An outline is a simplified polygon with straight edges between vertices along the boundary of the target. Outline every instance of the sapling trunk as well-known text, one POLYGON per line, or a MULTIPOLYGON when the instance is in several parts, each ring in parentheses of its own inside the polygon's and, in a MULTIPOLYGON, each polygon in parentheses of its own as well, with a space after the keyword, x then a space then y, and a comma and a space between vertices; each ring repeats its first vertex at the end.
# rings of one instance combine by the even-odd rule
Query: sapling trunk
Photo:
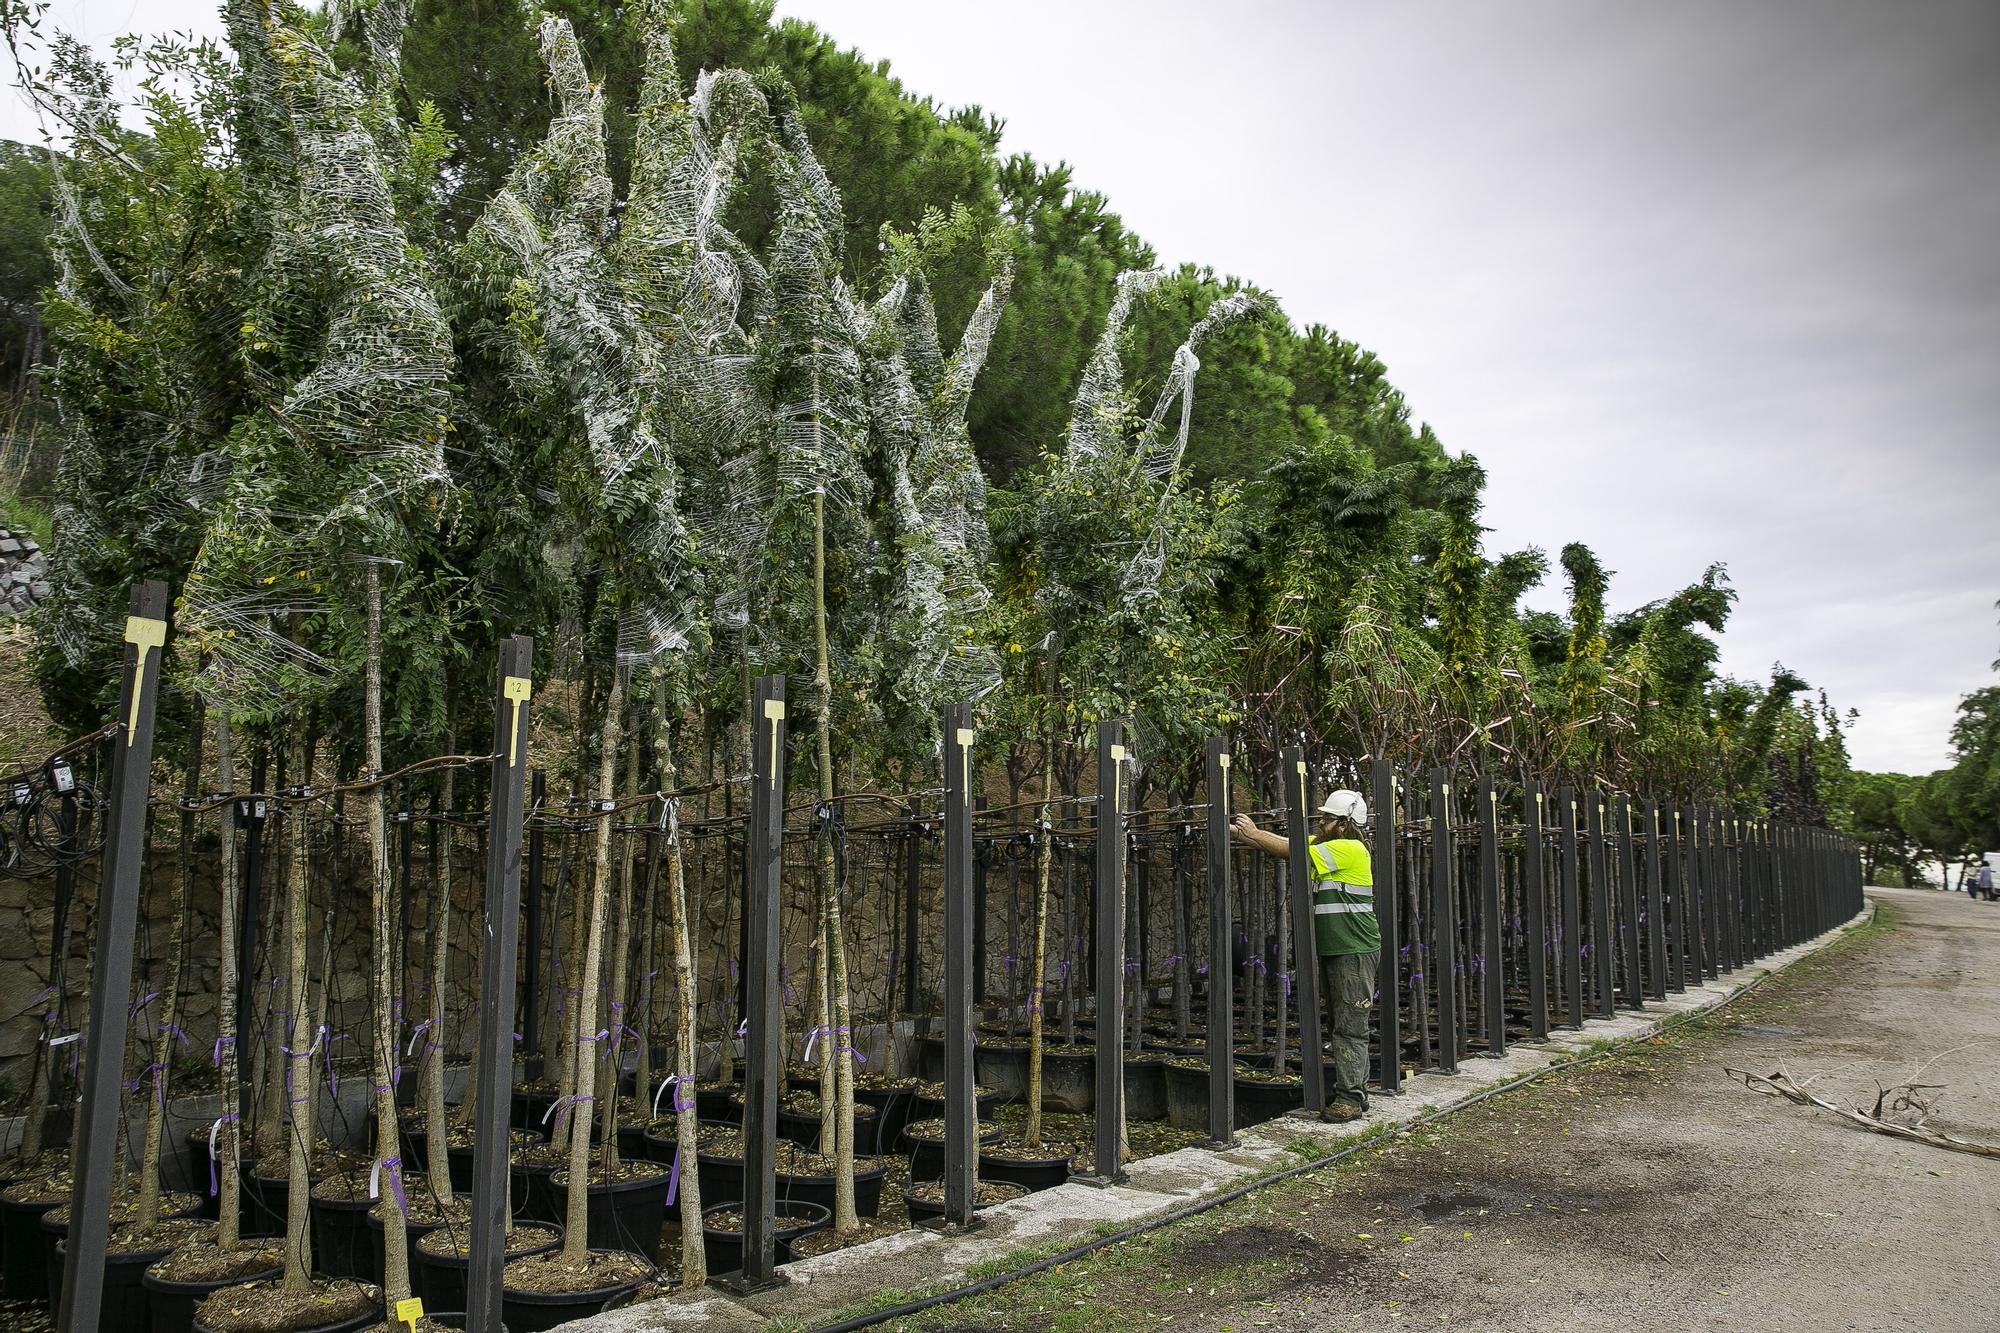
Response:
MULTIPOLYGON (((1031 954, 1027 972, 1029 1041, 1027 1075, 1027 1107, 1024 1134, 1025 1145, 1035 1149, 1042 1145, 1042 1090, 1045 1022, 1045 975, 1047 964, 1047 930, 1050 900, 1053 847, 1052 798, 1053 794, 1055 733, 1052 722, 1045 727, 1043 738, 1042 787, 1035 837, 1036 857, 1036 879, 1031 954)), ((1053 682, 1054 669, 1051 663, 1050 676, 1053 682)), ((1053 708, 1052 698, 1045 705, 1053 708)))
MULTIPOLYGON (((225 1252, 236 1250, 240 1239, 241 1182, 240 1177, 241 1131, 237 1110, 239 1104, 236 1002, 239 983, 236 831, 234 813, 226 807, 220 826, 220 862, 216 1053, 223 1114, 211 1132, 215 1162, 219 1216, 216 1247, 225 1252)), ((230 721, 226 710, 218 709, 216 717, 217 790, 225 795, 234 792, 235 778, 230 721)))
MULTIPOLYGON (((828 933, 823 903, 816 898, 814 911, 815 943, 811 951, 812 967, 812 984, 810 990, 811 1022, 808 1033, 808 1042, 816 1053, 819 1071, 820 1145, 833 1146, 836 1140, 835 1111, 835 1057, 827 943, 828 933)), ((821 841, 827 840, 822 829, 821 841)))
MULTIPOLYGON (((280 969, 289 952, 285 944, 286 916, 284 910, 266 910, 263 914, 265 939, 263 951, 263 987, 267 996, 261 1040, 256 1047, 258 1107, 253 1150, 258 1161, 282 1148, 284 1141, 284 1046, 288 1027, 278 1021, 280 989, 289 997, 291 981, 280 969)), ((282 786, 282 771, 277 785, 282 786)))
MULTIPOLYGON (((658 890, 658 849, 656 832, 649 830, 641 839, 642 858, 641 863, 642 886, 638 916, 642 927, 639 944, 638 971, 633 1027, 639 1033, 634 1085, 642 1106, 641 1119, 646 1115, 644 1099, 651 1094, 654 1068, 652 1054, 656 1023, 656 998, 655 993, 658 890)), ((663 778, 659 790, 667 790, 663 778)))
MULTIPOLYGON (((626 992, 629 980, 629 966, 633 864, 631 840, 628 834, 621 854, 616 858, 615 877, 617 901, 612 920, 611 975, 607 1021, 609 1058, 608 1069, 601 1068, 598 1081, 600 1112, 602 1116, 602 1158, 608 1177, 622 1165, 616 1135, 621 1100, 623 1035, 626 1027, 626 992)), ((637 791, 640 736, 635 725, 628 736, 626 770, 627 791, 637 791)))
MULTIPOLYGON (((447 767, 443 772, 441 796, 445 819, 433 822, 433 839, 444 839, 433 890, 434 903, 430 966, 430 1001, 421 1059, 420 1090, 424 1106, 427 1159, 432 1168, 427 1174, 429 1188, 440 1204, 450 1204, 455 1199, 449 1171, 440 1166, 448 1162, 449 1132, 445 1100, 446 1000, 448 981, 450 924, 454 877, 454 860, 449 820, 455 807, 456 767, 447 767)), ((455 717, 445 725, 448 751, 456 740, 455 717)))
MULTIPOLYGON (((698 1146, 698 1119, 696 1107, 697 1011, 696 976, 692 952, 677 807, 670 804, 667 813, 666 875, 673 978, 676 998, 674 1107, 679 1162, 685 1166, 696 1161, 698 1146)), ((682 1288, 698 1288, 707 1278, 698 1171, 683 1169, 676 1184, 682 1236, 682 1288)), ((671 713, 664 671, 655 671, 655 763, 661 789, 671 791, 677 783, 671 741, 671 713)))
MULTIPOLYGON (((307 1113, 311 1103, 311 1019, 308 1009, 307 906, 310 853, 307 808, 302 802, 288 811, 289 854, 286 871, 286 972, 290 1021, 285 1079, 290 1122, 286 1137, 288 1194, 282 1287, 289 1292, 306 1291, 311 1286, 312 1254, 309 1226, 310 1150, 316 1133, 307 1113)), ((304 741, 294 741, 295 772, 303 776, 307 770, 304 741)))
MULTIPOLYGON (((587 915, 583 931, 583 958, 576 975, 576 1038, 572 1043, 572 1086, 579 1091, 594 1085, 598 1046, 594 1038, 598 978, 602 969, 603 939, 609 899, 613 821, 607 816, 597 819, 587 915)), ((581 1264, 588 1256, 588 1195, 591 1135, 594 1117, 587 1113, 571 1115, 563 1261, 581 1264)), ((602 726, 598 788, 600 802, 615 800, 625 681, 614 660, 602 726)))
MULTIPOLYGON (((845 1234, 859 1227, 854 1195, 854 1095, 851 1020, 836 867, 831 837, 823 833, 819 858, 819 891, 824 923, 823 956, 832 1002, 833 1031, 825 1037, 833 1049, 835 1109, 834 1157, 836 1163, 834 1229, 845 1234)), ((816 729, 818 798, 823 811, 830 810, 835 794, 831 735, 833 706, 826 604, 826 537, 825 498, 823 490, 814 494, 814 592, 816 729)), ((821 1096, 824 1101, 829 1090, 822 1083, 821 1096)), ((814 430, 818 435, 819 423, 815 413, 814 430)))
POLYGON ((169 1095, 172 1045, 177 1033, 178 1002, 186 945, 186 915, 193 873, 193 811, 187 808, 199 794, 206 726, 203 696, 193 695, 190 734, 191 753, 185 771, 179 847, 170 909, 170 928, 165 975, 161 982, 159 1022, 152 1041, 153 1095, 148 1104, 140 1167, 140 1191, 135 1222, 142 1229, 158 1222, 161 1192, 160 1165, 166 1103, 169 1095))
MULTIPOLYGON (((394 1191, 400 1168, 399 1123, 393 1070, 398 1036, 391 987, 392 941, 401 936, 391 912, 391 884, 383 790, 378 780, 383 771, 381 597, 379 567, 372 561, 366 565, 367 633, 364 697, 364 763, 372 784, 367 790, 365 824, 370 875, 374 942, 371 993, 374 1023, 373 1098, 376 1115, 376 1169, 382 1176, 381 1187, 394 1191)), ((390 1309, 411 1295, 403 1213, 399 1206, 382 1208, 384 1258, 384 1297, 390 1309)), ((294 1207, 305 1191, 295 1182, 293 1187, 294 1207)))

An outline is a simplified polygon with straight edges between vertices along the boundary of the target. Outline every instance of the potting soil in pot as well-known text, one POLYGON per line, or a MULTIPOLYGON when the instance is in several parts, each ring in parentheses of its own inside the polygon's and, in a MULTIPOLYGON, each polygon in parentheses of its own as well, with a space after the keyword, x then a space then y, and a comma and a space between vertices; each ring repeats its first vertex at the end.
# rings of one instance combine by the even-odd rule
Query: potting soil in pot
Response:
POLYGON ((560 1251, 512 1260, 503 1269, 502 1321, 510 1333, 539 1333, 626 1300, 653 1272, 649 1262, 637 1255, 620 1251, 589 1251, 581 1260, 565 1261, 560 1251))
MULTIPOLYGON (((461 1311, 466 1308, 466 1276, 469 1265, 468 1249, 469 1237, 465 1232, 440 1227, 424 1234, 413 1247, 412 1282, 416 1294, 432 1309, 442 1312, 461 1311)), ((562 1232, 560 1227, 518 1223, 506 1235, 505 1260, 549 1253, 561 1242, 562 1232)))
MULTIPOLYGON (((945 1207, 944 1186, 941 1180, 912 1185, 904 1194, 913 1224, 943 1217, 945 1207)), ((1023 1197, 1029 1192, 1025 1187, 1015 1184, 981 1180, 974 1183, 972 1209, 977 1210, 1023 1197)))
MULTIPOLYGON (((656 1163, 644 1160, 624 1162, 608 1177, 601 1163, 594 1163, 588 1174, 587 1198, 588 1242, 595 1248, 628 1251, 652 1257, 657 1251, 665 1217, 669 1171, 656 1163)), ((568 1171, 559 1171, 549 1178, 550 1190, 567 1205, 568 1171)))
POLYGON ((373 1285, 348 1281, 317 1279, 299 1291, 288 1291, 277 1281, 222 1288, 201 1300, 196 1307, 195 1328, 203 1333, 342 1333, 363 1328, 383 1318, 382 1292, 373 1285))
POLYGON ((225 1252, 206 1242, 184 1245, 156 1261, 146 1270, 142 1281, 147 1292, 151 1333, 191 1333, 196 1303, 221 1287, 278 1277, 283 1267, 283 1247, 281 1241, 245 1241, 238 1249, 225 1252))
MULTIPOLYGON (((174 1218, 143 1228, 133 1223, 115 1224, 107 1235, 101 1288, 99 1328, 115 1330, 138 1330, 149 1326, 149 1299, 143 1280, 146 1268, 182 1244, 202 1238, 213 1231, 214 1223, 201 1218, 174 1218)), ((52 1308, 59 1321, 62 1268, 67 1259, 66 1237, 57 1243, 57 1258, 51 1276, 52 1308)))
POLYGON ((1003 1141, 981 1147, 978 1156, 979 1177, 997 1182, 1017 1184, 1032 1192, 1055 1187, 1066 1182, 1070 1169, 1070 1159, 1077 1150, 1076 1145, 1045 1139, 1042 1146, 1030 1147, 1022 1143, 1003 1141))

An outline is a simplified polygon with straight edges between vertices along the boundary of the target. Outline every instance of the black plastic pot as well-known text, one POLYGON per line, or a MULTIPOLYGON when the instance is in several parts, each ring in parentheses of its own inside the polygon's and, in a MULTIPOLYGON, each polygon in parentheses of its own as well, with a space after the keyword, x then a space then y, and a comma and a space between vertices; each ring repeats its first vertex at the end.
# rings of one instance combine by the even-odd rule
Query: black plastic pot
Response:
POLYGON ((1070 1172, 1071 1153, 1026 1160, 1008 1156, 996 1156, 982 1151, 979 1157, 978 1174, 981 1180, 1017 1184, 1032 1192, 1053 1188, 1067 1182, 1070 1172))
MULTIPOLYGON (((791 1202, 810 1202, 830 1209, 834 1207, 835 1181, 833 1177, 790 1174, 781 1170, 776 1173, 776 1196, 781 1213, 791 1202)), ((878 1215, 886 1167, 879 1162, 869 1168, 857 1159, 855 1175, 855 1203, 857 1215, 873 1217, 878 1215)))
POLYGON ((546 1223, 559 1223, 565 1215, 565 1202, 561 1195, 552 1189, 550 1179, 555 1172, 566 1168, 562 1163, 517 1162, 511 1166, 511 1193, 518 1202, 517 1213, 524 1220, 546 1223))
POLYGON ((712 1085, 705 1083, 697 1083, 696 1090, 697 1115, 699 1119, 729 1120, 734 1118, 730 1112, 730 1096, 741 1094, 742 1088, 740 1083, 712 1085))
MULTIPOLYGON (((905 1138, 910 1154, 910 1178, 913 1183, 941 1179, 944 1171, 944 1145, 942 1140, 914 1138, 906 1131, 905 1138)), ((981 1121, 978 1140, 982 1145, 998 1142, 1001 1136, 1001 1127, 989 1121, 981 1121)))
MULTIPOLYGON (((588 1241, 593 1249, 619 1250, 642 1254, 651 1262, 657 1252, 665 1218, 666 1198, 671 1176, 663 1169, 626 1180, 590 1183, 587 1187, 588 1241)), ((566 1197, 567 1175, 561 1172, 549 1182, 559 1197, 566 1197)))
MULTIPOLYGON (((910 1120, 919 1121, 944 1117, 944 1098, 912 1093, 910 1100, 910 1120)), ((975 1097, 975 1115, 981 1119, 992 1119, 996 1109, 1003 1099, 998 1090, 990 1088, 975 1097)), ((1044 1098, 1047 1103, 1046 1072, 1045 1074, 1044 1098)))
POLYGON ((22 1202, 0 1199, 0 1234, 4 1234, 4 1248, 7 1259, 1 1292, 10 1300, 46 1301, 50 1299, 47 1283, 47 1264, 40 1225, 43 1216, 62 1201, 22 1202))
POLYGON ((1163 1060, 1158 1057, 1128 1057, 1124 1061, 1124 1089, 1127 1117, 1133 1119, 1159 1120, 1167 1117, 1167 1094, 1163 1060))
POLYGON ((975 1084, 992 1088, 1004 1101, 1013 1102, 1025 1099, 1027 1082, 1027 1052, 1025 1044, 981 1044, 973 1047, 975 1084))
POLYGON ((224 1288, 252 1282, 279 1279, 283 1271, 281 1263, 267 1269, 221 1280, 202 1282, 179 1282, 159 1278, 147 1271, 141 1279, 147 1296, 151 1333, 192 1333, 196 1305, 208 1295, 224 1288))
POLYGON ((1168 1058, 1205 1058, 1207 1051, 1205 1041, 1194 1039, 1184 1043, 1168 1038, 1149 1040, 1143 1043, 1143 1048, 1168 1058))
POLYGON ((872 1087, 857 1085, 855 1095, 857 1102, 874 1107, 880 1112, 877 1152, 890 1149, 901 1142, 902 1131, 914 1117, 913 1093, 914 1084, 894 1087, 872 1087))
MULTIPOLYGON (((678 1130, 670 1119, 665 1125, 665 1133, 657 1133, 649 1127, 642 1135, 640 1157, 671 1168, 678 1154, 678 1130)), ((738 1123, 726 1121, 700 1121, 697 1132, 716 1130, 725 1133, 735 1133, 741 1128, 738 1123)))
MULTIPOLYGON (((129 1253, 105 1253, 101 1291, 99 1329, 126 1333, 139 1333, 150 1326, 150 1300, 144 1281, 145 1269, 175 1248, 168 1245, 148 1250, 129 1253)), ((60 1295, 66 1252, 65 1238, 56 1242, 50 1280, 52 1316, 61 1327, 60 1295)))
MULTIPOLYGON (((314 1326, 309 1329, 295 1330, 295 1333, 357 1333, 361 1330, 368 1329, 383 1321, 384 1313, 379 1305, 374 1309, 352 1318, 314 1326)), ((197 1316, 192 1325, 193 1333, 217 1333, 214 1329, 203 1323, 197 1316)))
POLYGON ((743 1156, 716 1154, 705 1151, 697 1151, 697 1175, 702 1198, 737 1198, 743 1193, 745 1165, 743 1156))
POLYGON ((315 1198, 310 1199, 309 1212, 315 1272, 329 1277, 352 1278, 380 1284, 383 1276, 383 1256, 378 1232, 371 1238, 367 1215, 379 1200, 368 1198, 355 1200, 315 1198))
MULTIPOLYGON (((912 1191, 907 1188, 904 1192, 905 1203, 912 1224, 941 1219, 944 1215, 943 1203, 932 1203, 912 1197, 912 1191)), ((994 1203, 975 1203, 972 1211, 979 1211, 994 1206, 994 1203)))
POLYGON ((1191 1068, 1170 1062, 1162 1066, 1165 1083, 1167 1121, 1176 1128, 1208 1131, 1209 1127, 1209 1071, 1204 1067, 1191 1068))
POLYGON ((209 1129, 203 1128, 190 1131, 185 1138, 190 1166, 195 1182, 192 1188, 202 1196, 201 1216, 210 1220, 219 1220, 219 1192, 209 1192, 208 1181, 219 1178, 215 1170, 217 1160, 210 1150, 209 1129))
MULTIPOLYGON (((470 1192, 472 1186, 475 1148, 473 1144, 449 1146, 447 1150, 448 1169, 453 1189, 459 1192, 470 1192)), ((511 1147, 515 1149, 540 1143, 543 1138, 537 1133, 516 1128, 510 1131, 512 1136, 511 1147)), ((621 1137, 621 1152, 624 1147, 621 1137)))
MULTIPOLYGON (((416 1294, 422 1298, 427 1308, 442 1311, 464 1311, 467 1305, 466 1278, 470 1256, 433 1254, 413 1245, 411 1275, 416 1294)), ((514 1249, 511 1239, 504 1259, 523 1258, 551 1252, 561 1244, 562 1228, 554 1226, 555 1239, 514 1249)))
POLYGON ((249 1237, 270 1237, 283 1235, 288 1211, 289 1176, 267 1177, 246 1170, 243 1181, 244 1224, 241 1233, 249 1237))
POLYGON ((916 1036, 912 1042, 912 1057, 919 1077, 928 1080, 940 1080, 944 1077, 945 1042, 942 1036, 916 1036))
POLYGON ((1041 1098, 1043 1110, 1088 1114, 1095 1106, 1096 1053, 1049 1052, 1045 1050, 1042 1056, 1041 1098))
POLYGON ((546 1130, 543 1118, 558 1099, 554 1091, 526 1090, 517 1088, 511 1093, 510 1126, 543 1134, 546 1130))
MULTIPOLYGON (((742 1231, 721 1231, 704 1224, 704 1245, 707 1265, 712 1275, 739 1272, 742 1267, 742 1231)), ((827 1228, 832 1224, 831 1210, 821 1205, 796 1201, 785 1205, 779 1216, 804 1216, 812 1219, 805 1224, 777 1227, 773 1235, 779 1246, 789 1253, 787 1242, 809 1233, 827 1228)), ((737 1201, 729 1201, 705 1208, 704 1215, 727 1210, 741 1210, 742 1204, 737 1201)))
MULTIPOLYGON (((808 1149, 818 1150, 821 1134, 821 1119, 817 1114, 807 1115, 780 1108, 777 1119, 777 1134, 808 1149)), ((858 1098, 854 1117, 854 1136, 855 1150, 858 1154, 875 1155, 880 1152, 881 1134, 881 1114, 876 1108, 860 1103, 858 1098)))
POLYGON ((1235 1077, 1234 1096, 1234 1122, 1236 1128, 1246 1128, 1279 1117, 1303 1105, 1303 1088, 1299 1081, 1275 1082, 1243 1078, 1240 1074, 1235 1077))
POLYGON ((502 1302, 502 1321, 509 1333, 543 1333, 564 1323, 613 1308, 625 1302, 637 1289, 638 1281, 622 1281, 584 1292, 544 1293, 522 1291, 506 1288, 503 1277, 502 1302))
MULTIPOLYGON (((378 1266, 378 1272, 386 1268, 386 1239, 384 1223, 376 1213, 372 1211, 367 1214, 365 1222, 372 1259, 378 1266)), ((443 1221, 416 1221, 406 1217, 404 1221, 405 1243, 410 1265, 408 1271, 414 1272, 417 1242, 426 1234, 443 1226, 443 1221)), ((448 1309, 458 1307, 438 1307, 448 1309)))

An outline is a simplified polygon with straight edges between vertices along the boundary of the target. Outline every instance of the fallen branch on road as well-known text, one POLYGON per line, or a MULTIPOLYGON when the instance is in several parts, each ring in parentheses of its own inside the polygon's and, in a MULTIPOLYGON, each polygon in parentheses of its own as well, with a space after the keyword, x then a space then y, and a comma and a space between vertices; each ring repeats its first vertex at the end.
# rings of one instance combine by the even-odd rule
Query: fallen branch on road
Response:
POLYGON ((1863 1128, 1894 1137, 1939 1148, 1985 1157, 2000 1158, 2000 1146, 1967 1140, 1931 1128, 1925 1123, 1938 1100, 1942 1085, 1903 1084, 1879 1090, 1873 1109, 1845 1108, 1807 1091, 1811 1078, 1800 1084, 1783 1068, 1767 1076, 1726 1067, 1724 1072, 1753 1092, 1778 1097, 1799 1105, 1816 1107, 1863 1128), (1914 1110, 1918 1119, 1907 1123, 1890 1117, 1914 1110))

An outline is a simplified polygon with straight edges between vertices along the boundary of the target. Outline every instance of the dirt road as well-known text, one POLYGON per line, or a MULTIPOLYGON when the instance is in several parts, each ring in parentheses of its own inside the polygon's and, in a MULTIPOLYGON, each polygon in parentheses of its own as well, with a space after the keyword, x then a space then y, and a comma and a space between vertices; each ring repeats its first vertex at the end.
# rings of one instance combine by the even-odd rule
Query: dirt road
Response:
POLYGON ((1455 1328, 1492 1329, 2000 1330, 2000 1162, 1893 1140, 1745 1090, 1724 1077, 1723 1066, 1818 1076, 1814 1090, 1837 1101, 1873 1103, 1877 1085, 1904 1082, 1930 1061, 1921 1081, 1949 1086, 1933 1125, 1966 1137, 2000 1143, 2000 907, 1929 891, 1879 891, 1882 919, 1698 1023, 1472 1108, 1419 1135, 964 1304, 943 1308, 909 1327, 958 1330, 1455 1328))

